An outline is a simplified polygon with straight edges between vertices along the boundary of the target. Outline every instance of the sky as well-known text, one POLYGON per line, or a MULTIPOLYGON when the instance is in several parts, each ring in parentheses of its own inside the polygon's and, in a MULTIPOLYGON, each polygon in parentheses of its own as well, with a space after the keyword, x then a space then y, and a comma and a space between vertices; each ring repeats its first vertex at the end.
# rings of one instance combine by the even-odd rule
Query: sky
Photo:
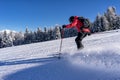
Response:
POLYGON ((0 30, 8 29, 18 31, 25 31, 26 27, 30 29, 31 30, 35 30, 39 27, 42 29, 44 29, 44 27, 51 27, 56 25, 57 24, 61 25, 66 24, 70 23, 69 22, 68 20, 70 16, 75 16, 73 15, 82 16, 89 18, 92 23, 95 19, 98 13, 102 14, 100 15, 104 14, 109 6, 114 6, 116 9, 116 13, 119 14, 120 14, 120 0, 0 0, 0 30))

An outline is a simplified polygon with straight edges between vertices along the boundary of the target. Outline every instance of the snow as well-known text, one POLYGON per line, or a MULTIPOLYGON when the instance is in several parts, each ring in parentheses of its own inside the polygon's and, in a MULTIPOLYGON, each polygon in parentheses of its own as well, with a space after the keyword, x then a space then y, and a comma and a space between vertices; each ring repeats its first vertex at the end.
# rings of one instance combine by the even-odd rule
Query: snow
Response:
POLYGON ((24 45, 11 47, 0 49, 0 80, 120 80, 120 69, 119 71, 120 63, 120 36, 120 30, 112 30, 114 31, 110 31, 94 34, 90 35, 92 36, 88 36, 83 40, 84 48, 84 49, 77 51, 75 42, 74 41, 75 37, 74 37, 63 39, 63 43, 62 48, 63 58, 59 60, 59 59, 52 57, 51 56, 51 55, 59 52, 60 42, 60 40, 56 40, 38 43, 24 45))

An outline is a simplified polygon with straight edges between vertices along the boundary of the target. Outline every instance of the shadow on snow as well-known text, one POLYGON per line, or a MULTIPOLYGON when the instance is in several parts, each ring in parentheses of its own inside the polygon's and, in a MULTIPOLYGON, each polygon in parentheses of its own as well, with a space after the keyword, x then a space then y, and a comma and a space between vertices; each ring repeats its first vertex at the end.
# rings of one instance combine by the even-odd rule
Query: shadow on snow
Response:
MULTIPOLYGON (((50 57, 48 58, 40 58, 34 59, 24 60, 16 61, 8 62, 10 61, 6 62, 7 61, 3 62, 0 62, 0 66, 12 65, 25 64, 38 63, 43 62, 41 63, 46 62, 54 61, 55 60, 54 57, 50 57)), ((56 59, 57 59, 57 58, 56 57, 56 59)))
POLYGON ((108 73, 107 73, 103 71, 96 70, 90 69, 84 67, 80 67, 78 68, 72 65, 67 59, 63 59, 59 60, 55 58, 45 58, 41 59, 35 59, 27 60, 17 61, 16 63, 12 62, 9 63, 9 61, 7 64, 3 64, 0 66, 9 65, 21 64, 30 63, 39 63, 50 62, 46 64, 33 67, 21 70, 22 71, 18 71, 15 73, 10 74, 4 77, 4 80, 96 80, 101 79, 101 78, 105 80, 111 75, 113 75, 108 73))

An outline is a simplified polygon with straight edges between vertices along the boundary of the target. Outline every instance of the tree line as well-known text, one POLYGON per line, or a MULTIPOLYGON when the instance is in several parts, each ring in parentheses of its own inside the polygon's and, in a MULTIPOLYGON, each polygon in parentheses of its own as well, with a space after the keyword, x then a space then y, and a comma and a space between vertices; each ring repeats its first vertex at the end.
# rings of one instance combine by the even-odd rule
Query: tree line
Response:
POLYGON ((114 7, 109 7, 106 12, 102 15, 98 14, 96 17, 95 21, 94 21, 91 26, 91 30, 94 34, 94 32, 99 32, 111 30, 120 29, 120 15, 117 15, 116 12, 116 8, 114 7))
MULTIPOLYGON (((50 29, 44 28, 44 30, 42 30, 39 28, 38 27, 36 31, 30 31, 27 27, 24 33, 20 32, 9 31, 9 33, 6 31, 8 30, 6 30, 2 32, 0 32, 0 48, 15 46, 20 45, 34 43, 48 41, 58 39, 60 39, 62 34, 61 31, 61 29, 62 31, 61 26, 58 25, 53 28, 48 28, 50 29)), ((75 29, 67 29, 64 31, 64 35, 65 39, 67 37, 71 37, 76 35, 77 33, 75 29)))

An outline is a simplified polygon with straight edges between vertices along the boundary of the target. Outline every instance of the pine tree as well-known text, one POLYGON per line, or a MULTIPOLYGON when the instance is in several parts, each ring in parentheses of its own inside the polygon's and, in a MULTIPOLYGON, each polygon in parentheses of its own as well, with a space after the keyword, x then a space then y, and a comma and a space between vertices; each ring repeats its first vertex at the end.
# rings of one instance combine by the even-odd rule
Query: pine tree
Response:
POLYGON ((46 41, 48 40, 48 31, 46 27, 44 29, 43 40, 46 41))
POLYGON ((109 7, 107 10, 107 12, 105 14, 106 17, 109 22, 110 31, 111 30, 113 30, 115 26, 114 24, 117 22, 115 21, 117 16, 116 15, 116 11, 115 7, 109 7))
POLYGON ((61 38, 60 27, 59 25, 56 25, 55 30, 55 34, 54 32, 55 36, 54 38, 56 39, 60 39, 61 38))
POLYGON ((116 19, 116 29, 120 29, 120 16, 117 16, 116 19))
POLYGON ((3 40, 2 38, 3 47, 8 47, 13 46, 13 42, 11 36, 9 36, 9 35, 6 30, 5 30, 3 34, 3 40))
POLYGON ((16 32, 14 37, 15 39, 13 42, 13 43, 15 46, 18 45, 22 45, 24 42, 24 34, 21 32, 17 33, 16 32))
POLYGON ((101 24, 103 25, 101 25, 103 29, 102 28, 103 31, 110 30, 109 25, 109 23, 106 17, 107 16, 102 16, 101 19, 101 24))
POLYGON ((37 28, 37 33, 36 38, 38 42, 42 42, 43 40, 43 33, 41 29, 39 28, 37 28))
POLYGON ((92 29, 92 32, 100 32, 102 30, 101 23, 101 16, 102 15, 98 14, 95 21, 94 21, 93 25, 91 29, 92 29))
POLYGON ((3 42, 1 36, 0 38, 0 48, 4 47, 3 46, 3 42))
POLYGON ((54 33, 52 28, 51 27, 48 31, 48 40, 53 40, 54 38, 54 34, 52 33, 54 33))
POLYGON ((30 32, 27 27, 24 34, 24 43, 27 44, 31 43, 30 36, 30 32))

